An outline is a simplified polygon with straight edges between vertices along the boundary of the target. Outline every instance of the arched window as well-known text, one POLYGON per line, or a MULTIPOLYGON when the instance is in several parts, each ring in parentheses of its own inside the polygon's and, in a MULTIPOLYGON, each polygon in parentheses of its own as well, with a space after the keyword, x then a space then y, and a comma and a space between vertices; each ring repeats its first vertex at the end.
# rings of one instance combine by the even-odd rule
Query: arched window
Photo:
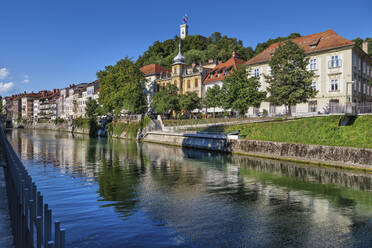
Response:
POLYGON ((191 87, 190 84, 190 80, 187 80, 187 88, 189 89, 191 87))
POLYGON ((194 84, 195 88, 199 87, 198 86, 198 79, 196 77, 194 84))

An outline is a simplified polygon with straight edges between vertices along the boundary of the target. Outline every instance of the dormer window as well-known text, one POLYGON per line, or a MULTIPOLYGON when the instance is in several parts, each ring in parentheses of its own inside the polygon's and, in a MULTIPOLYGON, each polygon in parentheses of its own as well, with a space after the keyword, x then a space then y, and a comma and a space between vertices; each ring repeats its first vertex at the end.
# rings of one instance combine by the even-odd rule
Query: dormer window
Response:
POLYGON ((313 42, 309 44, 310 48, 314 48, 319 44, 320 38, 317 39, 312 41, 313 42))

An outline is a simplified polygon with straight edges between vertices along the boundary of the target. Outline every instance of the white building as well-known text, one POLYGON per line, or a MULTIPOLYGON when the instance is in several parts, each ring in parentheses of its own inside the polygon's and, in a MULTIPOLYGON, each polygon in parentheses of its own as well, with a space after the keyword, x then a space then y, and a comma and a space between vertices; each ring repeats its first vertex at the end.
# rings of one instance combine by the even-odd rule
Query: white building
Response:
MULTIPOLYGON (((318 92, 315 98, 311 99, 307 102, 298 104, 292 107, 292 115, 299 115, 313 113, 323 113, 342 112, 354 104, 359 103, 372 102, 372 89, 367 83, 372 77, 371 69, 372 63, 372 59, 367 53, 367 48, 364 44, 364 50, 360 49, 355 43, 340 36, 332 30, 328 30, 323 32, 296 38, 291 41, 303 48, 310 59, 308 70, 314 71, 313 86, 318 92)), ((263 76, 270 74, 271 70, 268 62, 280 43, 274 43, 262 52, 247 62, 247 68, 252 75, 259 78, 261 85, 261 90, 265 90, 269 87, 263 76)), ((259 112, 268 111, 269 115, 285 114, 286 110, 284 106, 276 106, 268 102, 263 102, 259 109, 250 109, 249 114, 253 115, 259 112)))

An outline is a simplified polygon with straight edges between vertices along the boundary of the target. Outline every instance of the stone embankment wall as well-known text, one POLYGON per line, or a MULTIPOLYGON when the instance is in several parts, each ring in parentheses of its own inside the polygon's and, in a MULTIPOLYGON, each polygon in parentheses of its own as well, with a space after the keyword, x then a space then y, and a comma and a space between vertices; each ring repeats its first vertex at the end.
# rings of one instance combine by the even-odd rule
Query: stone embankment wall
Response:
POLYGON ((307 162, 344 167, 349 167, 372 170, 372 149, 363 149, 343 147, 338 147, 314 145, 286 143, 281 142, 259 141, 253 140, 229 139, 225 136, 198 134, 170 133, 163 132, 149 132, 144 138, 144 142, 149 142, 173 145, 185 147, 235 153, 279 159, 301 162, 307 162))
POLYGON ((245 154, 262 155, 277 158, 286 158, 296 160, 309 161, 334 164, 344 165, 356 167, 363 169, 368 169, 372 170, 372 149, 364 149, 344 147, 298 144, 279 142, 248 140, 232 140, 230 143, 230 148, 232 152, 245 154))
MULTIPOLYGON (((33 129, 50 130, 59 131, 72 132, 72 126, 67 123, 56 124, 52 123, 29 123, 25 124, 22 124, 25 128, 29 129, 33 129)), ((75 127, 74 129, 74 133, 90 134, 89 133, 89 129, 79 128, 75 127)))

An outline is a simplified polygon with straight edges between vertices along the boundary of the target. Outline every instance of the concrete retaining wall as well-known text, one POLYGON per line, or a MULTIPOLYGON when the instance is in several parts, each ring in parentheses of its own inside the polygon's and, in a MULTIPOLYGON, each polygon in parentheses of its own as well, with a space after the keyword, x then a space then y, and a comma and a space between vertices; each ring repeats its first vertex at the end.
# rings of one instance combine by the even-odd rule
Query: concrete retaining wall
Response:
POLYGON ((176 133, 156 132, 148 132, 146 136, 144 137, 143 141, 147 142, 151 142, 165 144, 175 145, 185 147, 202 149, 226 152, 229 149, 227 139, 221 136, 215 135, 207 135, 199 134, 201 135, 191 134, 176 133))

